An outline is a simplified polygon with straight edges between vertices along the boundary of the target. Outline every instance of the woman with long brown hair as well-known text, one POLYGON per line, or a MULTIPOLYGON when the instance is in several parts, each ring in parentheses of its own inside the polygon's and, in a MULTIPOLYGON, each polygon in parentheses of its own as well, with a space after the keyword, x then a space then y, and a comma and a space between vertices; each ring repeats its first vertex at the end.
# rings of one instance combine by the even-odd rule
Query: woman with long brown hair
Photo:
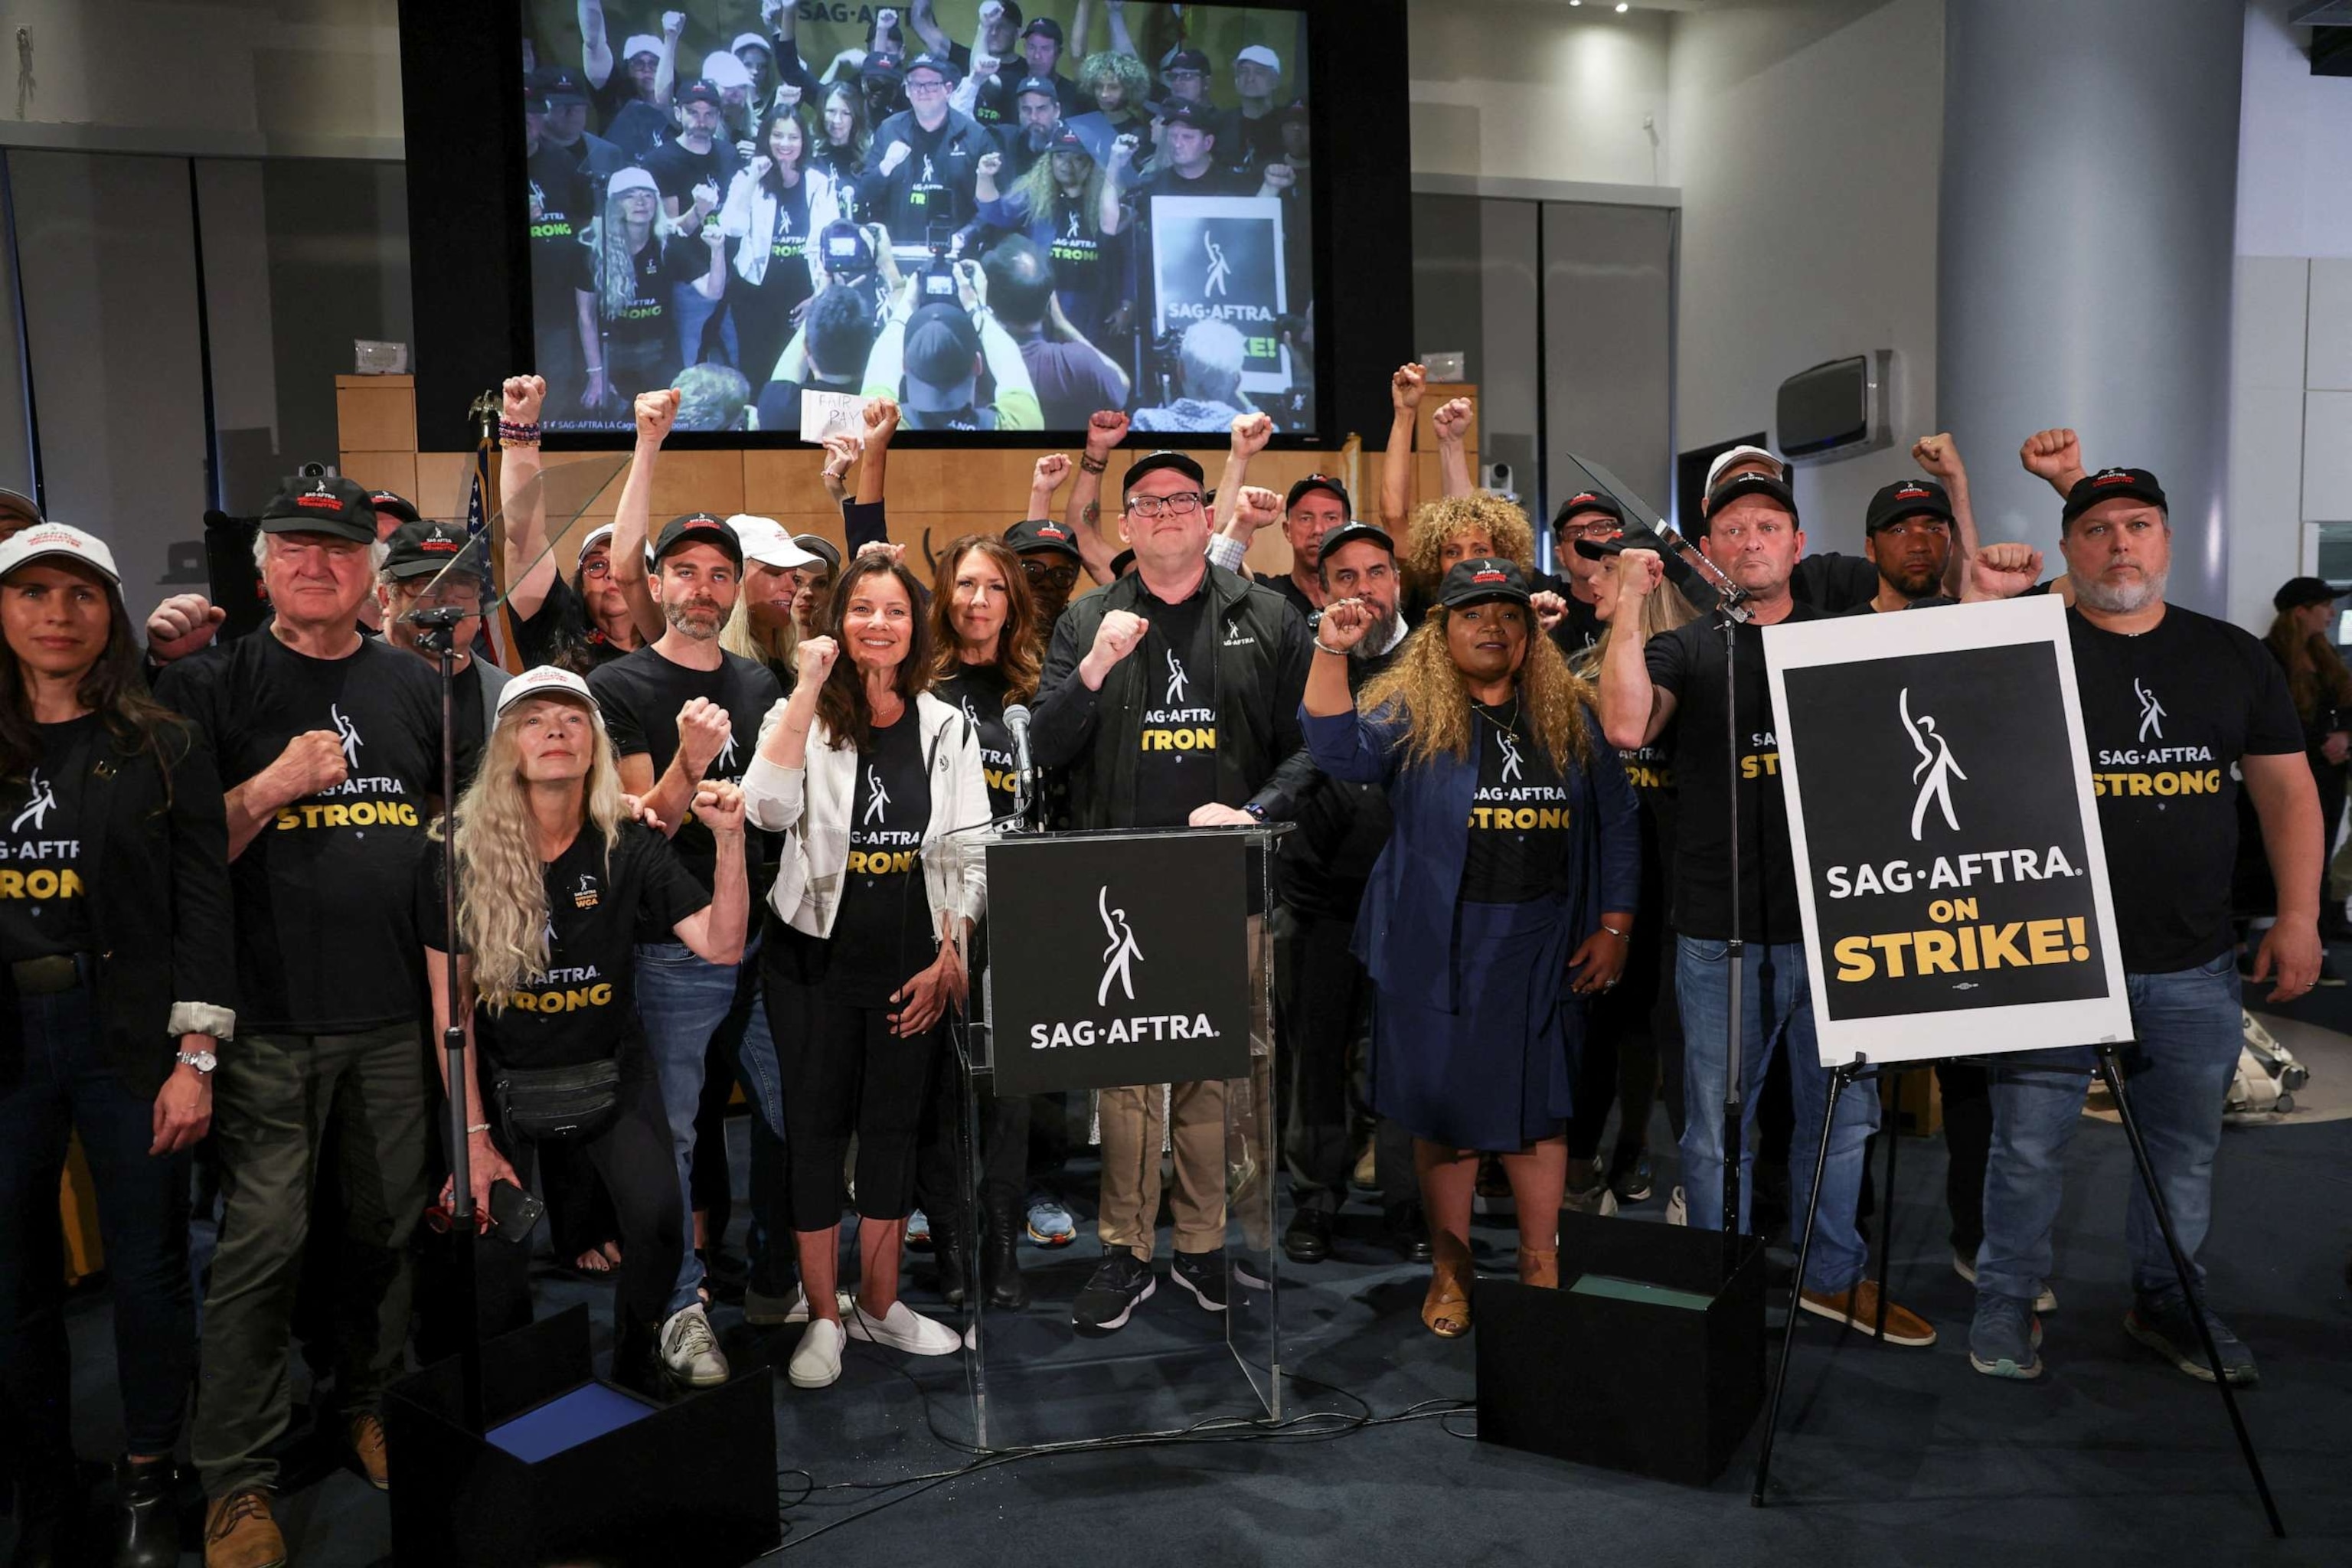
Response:
POLYGON ((793 1223, 811 1321, 787 1371, 796 1387, 824 1387, 838 1379, 845 1336, 927 1355, 952 1353, 961 1342, 955 1331, 916 1313, 898 1298, 899 1263, 923 1117, 942 1067, 944 1016, 966 996, 965 951, 984 906, 985 877, 975 836, 991 820, 975 725, 929 692, 934 667, 917 580, 887 552, 854 558, 834 588, 829 635, 801 641, 799 683, 767 718, 742 787, 753 825, 786 836, 770 906, 782 920, 761 945, 762 989, 783 1075, 793 1223), (858 1296, 845 1323, 835 1297, 845 1154, 855 1133, 860 1271, 858 1296))
POLYGON ((1472 1262, 1467 1233, 1479 1152, 1499 1153, 1517 1203, 1521 1279, 1546 1287, 1558 1284, 1557 1232, 1586 1001, 1616 984, 1632 935, 1640 869, 1634 800, 1593 710, 1593 690, 1535 628, 1526 574, 1509 561, 1481 557, 1458 563, 1442 580, 1435 605, 1392 667, 1353 699, 1347 679, 1348 654, 1379 617, 1355 599, 1326 607, 1302 707, 1308 750, 1325 773, 1347 782, 1386 784, 1395 824, 1369 883, 1356 938, 1377 994, 1371 1082, 1373 1109, 1411 1131, 1435 1258, 1422 1318, 1442 1338, 1467 1333, 1472 1262))
POLYGON ((199 730, 149 699, 111 554, 100 540, 65 526, 38 521, 0 547, 0 1394, 10 1407, 20 1489, 18 1561, 42 1561, 78 1510, 58 1196, 70 1135, 79 1135, 95 1192, 107 1255, 126 1448, 104 1533, 110 1562, 177 1561, 180 1543, 172 1476, 194 1361, 195 1326, 187 1256, 191 1151, 211 1123, 215 1045, 232 1037, 235 964, 226 817, 214 755, 199 730))
MULTIPOLYGON (((2352 670, 2328 637, 2342 595, 2317 577, 2298 577, 2283 585, 2273 598, 2276 614, 2263 641, 2284 671, 2290 695, 2305 732, 2307 755, 2319 795, 2323 832, 2320 900, 2324 935, 2347 936, 2342 901, 2327 899, 2328 863, 2347 799, 2347 762, 2352 755, 2352 670)), ((2319 984, 2340 985, 2344 983, 2324 957, 2319 984)))

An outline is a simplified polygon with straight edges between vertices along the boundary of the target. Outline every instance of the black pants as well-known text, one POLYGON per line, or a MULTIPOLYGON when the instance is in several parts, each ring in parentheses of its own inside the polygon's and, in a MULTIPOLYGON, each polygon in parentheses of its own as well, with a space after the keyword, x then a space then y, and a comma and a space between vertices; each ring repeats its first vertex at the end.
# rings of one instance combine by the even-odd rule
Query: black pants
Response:
MULTIPOLYGON (((1276 974, 1276 1032, 1283 1056, 1283 1152, 1298 1206, 1334 1214, 1344 1205, 1356 1154, 1351 1064, 1361 1063, 1373 998, 1369 978, 1350 951, 1354 922, 1280 905, 1273 917, 1276 974)), ((1393 1208, 1418 1201, 1410 1136, 1383 1118, 1375 1128, 1375 1167, 1384 1207, 1393 1208)))
POLYGON ((2347 801, 2347 767, 2342 764, 2331 764, 2314 752, 2312 762, 2321 816, 2319 906, 2324 915, 2330 909, 2327 889, 2336 835, 2347 801))
POLYGON ((1585 1162, 1595 1158, 1612 1103, 1620 1110, 1620 1128, 1611 1171, 1629 1168, 1645 1149, 1648 1126, 1658 1091, 1661 1057, 1653 1021, 1664 968, 1660 922, 1637 918, 1624 968, 1616 988, 1597 997, 1591 1008, 1566 1138, 1569 1157, 1585 1162))
POLYGON ((729 297, 734 308, 741 367, 754 401, 770 381, 777 363, 793 331, 793 311, 812 294, 805 264, 794 261, 773 261, 759 287, 745 286, 739 275, 729 278, 729 297))
MULTIPOLYGON (((616 1342, 623 1361, 635 1350, 650 1344, 663 1319, 688 1240, 677 1200, 674 1161, 667 1121, 652 1067, 641 1058, 625 1063, 615 1118, 595 1135, 577 1142, 545 1145, 509 1142, 495 1122, 492 1135, 527 1188, 536 1165, 593 1169, 610 1197, 623 1258, 614 1272, 616 1342)), ((530 1244, 499 1237, 494 1231, 475 1247, 484 1322, 528 1321, 530 1244)))
POLYGON ((1948 1163, 1946 1194, 1951 1222, 1950 1239, 1955 1251, 1973 1262, 1984 1237, 1983 1203, 1993 1118, 1987 1071, 1981 1065, 1948 1061, 1937 1063, 1935 1069, 1941 1092, 1948 1163))
POLYGON ((886 1007, 849 1005, 828 998, 823 980, 808 980, 792 942, 762 943, 762 988, 782 1079, 793 1227, 805 1233, 838 1226, 845 1205, 843 1165, 852 1134, 856 1135, 856 1205, 860 1216, 878 1220, 903 1219, 911 1205, 917 1160, 927 1113, 934 1108, 943 1047, 940 1029, 904 1038, 891 1033, 886 1007))

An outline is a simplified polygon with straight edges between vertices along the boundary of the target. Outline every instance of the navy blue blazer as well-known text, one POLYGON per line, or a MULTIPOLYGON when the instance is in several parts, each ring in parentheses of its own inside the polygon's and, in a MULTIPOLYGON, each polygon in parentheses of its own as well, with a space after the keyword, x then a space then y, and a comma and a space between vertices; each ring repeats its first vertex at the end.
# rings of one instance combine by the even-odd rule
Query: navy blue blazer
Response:
MULTIPOLYGON (((1309 755, 1324 773, 1347 782, 1386 785, 1395 826, 1372 871, 1355 928, 1353 951, 1380 989, 1425 1007, 1458 1013, 1460 966, 1456 914, 1478 772, 1475 761, 1441 756, 1425 764, 1403 765, 1407 727, 1401 716, 1367 717, 1360 712, 1317 718, 1301 712, 1309 755)), ((1566 758, 1563 783, 1571 798, 1570 831, 1578 835, 1569 882, 1556 894, 1561 916, 1558 961, 1561 966, 1607 911, 1633 912, 1638 903, 1641 857, 1636 798, 1590 706, 1584 719, 1592 740, 1591 766, 1566 758)))

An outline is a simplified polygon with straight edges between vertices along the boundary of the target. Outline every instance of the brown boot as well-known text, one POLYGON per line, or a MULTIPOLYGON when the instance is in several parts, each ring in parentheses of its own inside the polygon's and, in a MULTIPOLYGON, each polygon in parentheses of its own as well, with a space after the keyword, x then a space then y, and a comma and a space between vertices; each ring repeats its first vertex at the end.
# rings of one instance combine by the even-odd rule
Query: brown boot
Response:
POLYGON ((1558 1249, 1538 1250, 1523 1247, 1519 1251, 1519 1279, 1523 1283, 1542 1288, 1557 1289, 1559 1285, 1558 1249))
MULTIPOLYGON (((1809 1290, 1800 1293, 1797 1303, 1801 1310, 1830 1320, 1853 1331, 1878 1338, 1879 1287, 1876 1281, 1864 1279, 1848 1290, 1835 1294, 1809 1290)), ((1885 1307, 1884 1342, 1908 1348, 1926 1348, 1937 1342, 1937 1331, 1917 1315, 1891 1301, 1885 1307)))
POLYGON ((1439 1337, 1457 1338, 1468 1333, 1471 1324, 1468 1291, 1475 1272, 1465 1240, 1438 1231, 1433 1235, 1433 1264, 1432 1279, 1421 1314, 1425 1325, 1439 1337))
POLYGON ((248 1489, 210 1500, 205 1512, 205 1568, 280 1568, 288 1560, 285 1541, 272 1516, 269 1495, 259 1489, 248 1489))
POLYGON ((372 1413, 362 1413, 350 1417, 347 1430, 352 1449, 367 1480, 376 1490, 388 1490, 388 1459, 384 1427, 379 1416, 372 1413))

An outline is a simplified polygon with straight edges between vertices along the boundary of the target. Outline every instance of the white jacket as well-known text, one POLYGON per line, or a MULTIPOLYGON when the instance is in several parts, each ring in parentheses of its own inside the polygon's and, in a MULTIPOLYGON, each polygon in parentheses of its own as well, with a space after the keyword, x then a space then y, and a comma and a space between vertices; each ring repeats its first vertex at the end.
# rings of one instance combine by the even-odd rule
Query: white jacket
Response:
MULTIPOLYGON (((787 769, 767 759, 764 748, 788 705, 789 698, 774 704, 761 723, 759 749, 740 784, 751 825, 786 837, 770 903, 789 924, 811 937, 828 938, 840 904, 848 854, 858 754, 854 748, 832 746, 821 717, 811 725, 803 769, 787 769)), ((947 912, 978 922, 985 911, 984 843, 991 816, 976 730, 962 713, 927 693, 916 698, 914 717, 929 781, 930 812, 919 858, 935 933, 947 912)))
MULTIPOLYGON (((771 261, 778 198, 761 181, 754 178, 748 164, 734 175, 718 216, 722 232, 732 239, 746 240, 756 235, 757 242, 740 245, 732 268, 748 284, 759 286, 771 261)), ((808 233, 805 237, 808 264, 814 268, 818 259, 818 240, 825 226, 841 216, 834 180, 825 171, 804 169, 802 178, 807 195, 808 233)))

